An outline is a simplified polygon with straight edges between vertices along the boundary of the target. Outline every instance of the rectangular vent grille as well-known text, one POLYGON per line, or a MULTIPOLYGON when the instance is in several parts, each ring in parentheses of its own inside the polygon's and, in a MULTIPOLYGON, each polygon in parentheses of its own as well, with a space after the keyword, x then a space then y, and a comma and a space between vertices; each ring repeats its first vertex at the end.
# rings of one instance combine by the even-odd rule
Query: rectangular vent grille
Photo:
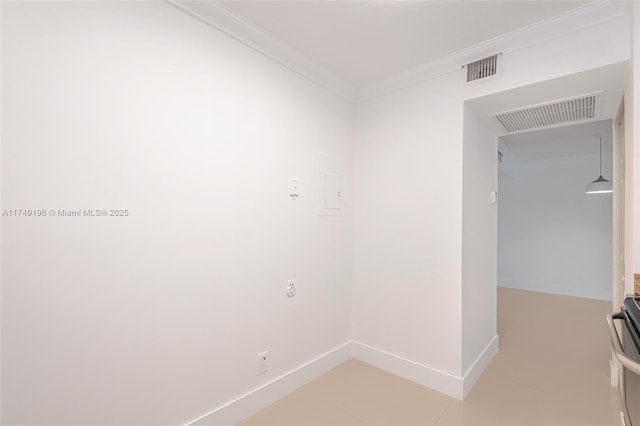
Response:
POLYGON ((557 126, 569 123, 594 119, 596 118, 596 110, 598 95, 594 94, 577 98, 570 99, 511 111, 499 114, 495 116, 498 121, 508 133, 557 126))
POLYGON ((497 70, 497 54, 492 56, 467 64, 467 82, 468 82, 488 77, 496 74, 497 70))

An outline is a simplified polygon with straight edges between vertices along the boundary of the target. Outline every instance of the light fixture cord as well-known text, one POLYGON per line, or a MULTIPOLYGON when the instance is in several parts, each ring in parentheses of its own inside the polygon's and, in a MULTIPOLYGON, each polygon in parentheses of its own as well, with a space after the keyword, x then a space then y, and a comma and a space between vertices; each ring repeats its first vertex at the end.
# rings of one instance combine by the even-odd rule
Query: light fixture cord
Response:
POLYGON ((600 136, 600 153, 599 158, 600 172, 600 176, 602 176, 602 139, 600 136))

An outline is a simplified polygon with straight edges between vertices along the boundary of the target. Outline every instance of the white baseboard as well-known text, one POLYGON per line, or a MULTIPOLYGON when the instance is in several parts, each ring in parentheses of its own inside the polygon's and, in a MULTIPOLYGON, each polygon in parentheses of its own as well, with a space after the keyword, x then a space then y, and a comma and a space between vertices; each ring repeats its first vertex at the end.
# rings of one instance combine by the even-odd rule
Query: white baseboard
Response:
POLYGON ((559 285, 553 285, 545 283, 524 281, 502 280, 498 280, 498 287, 501 287, 548 293, 569 296, 580 297, 592 299, 610 301, 612 300, 611 289, 602 290, 594 289, 585 289, 559 285))
POLYGON ((494 337, 484 349, 464 375, 463 378, 463 398, 465 397, 475 384, 493 358, 498 353, 499 347, 499 336, 495 335, 494 337))
POLYGON ((499 338, 497 334, 487 345, 462 378, 449 373, 438 370, 356 341, 353 342, 353 357, 384 370, 461 400, 463 399, 475 384, 498 351, 499 347, 499 338))
POLYGON ((461 378, 446 372, 441 371, 395 355, 362 343, 353 341, 353 357, 391 373, 415 382, 458 399, 463 399, 463 382, 461 378))
POLYGON ((336 367, 352 357, 394 374, 458 399, 463 399, 475 383, 498 350, 498 336, 496 335, 486 347, 462 378, 418 363, 359 342, 350 341, 243 395, 185 424, 185 426, 225 426, 234 425, 245 418, 275 402, 305 384, 336 367))
POLYGON ((352 342, 348 342, 314 359, 227 403, 185 424, 185 426, 199 426, 210 425, 221 426, 233 425, 254 413, 264 408, 309 382, 339 365, 350 358, 352 354, 352 342))

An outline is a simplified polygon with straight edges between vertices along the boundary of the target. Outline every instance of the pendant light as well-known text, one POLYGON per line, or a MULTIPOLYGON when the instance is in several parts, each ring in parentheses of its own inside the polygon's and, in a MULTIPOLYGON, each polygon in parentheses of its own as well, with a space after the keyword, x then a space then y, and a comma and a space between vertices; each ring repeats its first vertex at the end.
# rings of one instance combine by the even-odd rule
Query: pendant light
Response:
POLYGON ((612 193, 613 191, 612 182, 606 179, 602 175, 602 139, 600 136, 600 154, 599 158, 600 166, 600 174, 598 178, 592 182, 587 185, 585 192, 589 194, 612 193))

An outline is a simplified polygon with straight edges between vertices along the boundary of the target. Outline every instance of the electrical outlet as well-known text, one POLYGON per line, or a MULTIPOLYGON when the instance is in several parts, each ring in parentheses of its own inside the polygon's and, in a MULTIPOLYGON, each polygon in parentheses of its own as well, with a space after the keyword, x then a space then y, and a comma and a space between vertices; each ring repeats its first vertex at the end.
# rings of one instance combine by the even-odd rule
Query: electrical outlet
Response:
POLYGON ((258 355, 258 375, 262 375, 268 371, 268 357, 269 353, 268 351, 264 351, 258 355))
POLYGON ((296 293, 295 283, 293 279, 289 279, 286 291, 288 297, 293 297, 297 294, 296 293))

